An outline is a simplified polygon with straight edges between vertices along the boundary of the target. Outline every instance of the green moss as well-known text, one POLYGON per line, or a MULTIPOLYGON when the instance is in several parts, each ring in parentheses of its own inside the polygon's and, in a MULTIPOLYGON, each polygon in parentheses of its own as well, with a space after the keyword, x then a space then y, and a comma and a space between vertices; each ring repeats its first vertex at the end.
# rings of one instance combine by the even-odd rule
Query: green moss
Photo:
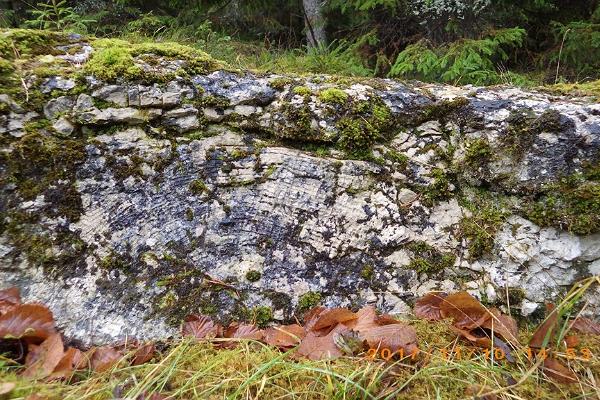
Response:
POLYGON ((434 168, 428 176, 434 179, 428 186, 422 186, 415 189, 422 194, 422 199, 425 205, 429 206, 433 206, 435 203, 452 198, 451 181, 451 177, 448 171, 440 168, 434 168))
POLYGON ((189 184, 189 188, 191 192, 197 195, 199 195, 207 191, 208 189, 206 185, 202 180, 198 179, 195 180, 194 180, 189 184))
POLYGON ((99 267, 108 271, 117 270, 127 272, 130 270, 130 262, 124 257, 112 251, 109 255, 101 259, 99 263, 99 267))
POLYGON ((302 96, 311 96, 312 92, 308 87, 304 86, 296 86, 295 88, 294 86, 293 92, 294 94, 302 96))
POLYGON ((207 95, 202 97, 198 100, 198 104, 200 108, 205 107, 215 108, 219 109, 223 109, 229 107, 231 101, 225 97, 221 96, 211 95, 207 95))
POLYGON ((62 42, 66 42, 67 40, 64 34, 55 32, 29 29, 12 29, 8 30, 0 30, 0 56, 7 59, 13 59, 17 55, 21 58, 28 58, 42 54, 51 54, 55 51, 54 46, 62 42))
POLYGON ((0 57, 0 76, 2 76, 9 75, 13 73, 15 69, 12 63, 6 59, 0 57))
POLYGON ((344 117, 340 118, 336 126, 339 131, 339 135, 338 146, 349 155, 358 158, 369 158, 371 154, 371 147, 378 141, 384 139, 385 133, 392 127, 391 114, 389 108, 379 99, 373 98, 369 101, 360 101, 353 105, 350 111, 344 117))
POLYGON ((551 92, 565 95, 586 96, 591 96, 596 99, 600 99, 600 79, 595 81, 588 82, 582 83, 563 83, 557 84, 550 86, 545 87, 545 89, 551 92))
POLYGON ((366 280, 370 280, 373 279, 375 270, 374 269, 373 265, 364 265, 360 272, 361 277, 366 280))
POLYGON ((256 282, 260 280, 262 276, 262 275, 259 271, 253 270, 251 270, 246 273, 246 279, 251 282, 256 282))
POLYGON ((466 150, 464 160, 465 165, 471 168, 478 168, 490 161, 493 153, 492 149, 487 139, 483 138, 479 138, 466 143, 466 150))
POLYGON ((188 221, 193 221, 194 217, 194 212, 191 208, 187 208, 185 213, 187 222, 188 221))
POLYGON ((93 41, 92 44, 96 51, 84 67, 84 73, 93 75, 102 80, 112 81, 119 77, 131 80, 165 81, 175 76, 171 73, 152 76, 143 71, 135 62, 135 57, 151 55, 185 61, 185 66, 176 73, 185 75, 204 74, 224 66, 202 51, 176 43, 156 43, 152 42, 142 43, 132 43, 117 39, 99 39, 93 41))
POLYGON ((316 306, 320 303, 322 299, 322 295, 317 292, 310 291, 300 296, 298 301, 297 310, 300 314, 301 313, 305 312, 316 306))
POLYGON ((269 86, 276 90, 281 91, 285 89, 285 87, 293 83, 293 79, 285 77, 281 77, 273 79, 269 82, 269 86))
POLYGON ((452 100, 444 100, 424 107, 414 118, 412 125, 419 125, 425 122, 433 120, 444 121, 448 119, 452 115, 466 108, 470 103, 468 99, 463 97, 460 97, 452 100))
POLYGON ((587 235, 600 231, 600 182, 594 168, 590 168, 587 173, 571 175, 563 178, 557 183, 546 185, 537 199, 525 206, 524 213, 527 218, 541 226, 551 226, 571 232, 578 235, 587 235))
POLYGON ((389 160, 396 164, 402 169, 404 169, 408 164, 409 157, 404 154, 400 153, 395 150, 391 149, 384 154, 384 158, 389 160))
POLYGON ((251 312, 251 320, 260 328, 264 328, 268 326, 273 319, 273 311, 271 307, 265 306, 259 306, 251 309, 250 314, 251 312))
POLYGON ((418 241, 410 244, 406 247, 410 250, 414 257, 408 267, 410 269, 414 270, 419 273, 436 274, 441 272, 453 266, 456 259, 455 255, 448 253, 444 253, 439 251, 425 242, 418 241))
POLYGON ((507 120, 508 127, 505 133, 500 139, 502 147, 514 157, 519 158, 524 154, 527 149, 531 147, 536 137, 543 132, 548 132, 557 133, 562 131, 565 127, 560 113, 555 110, 547 110, 538 117, 531 112, 517 111, 512 111, 507 120))
POLYGON ((471 216, 462 218, 459 224, 458 238, 467 240, 469 259, 476 259, 492 252, 494 245, 494 238, 499 228, 510 214, 509 210, 503 206, 501 199, 493 198, 486 192, 482 192, 470 201, 465 201, 463 205, 471 212, 471 216))
POLYGON ((231 160, 239 160, 244 158, 248 156, 248 151, 242 149, 236 148, 229 154, 231 160))
POLYGON ((329 88, 322 91, 318 94, 319 99, 324 103, 337 104, 345 104, 349 97, 347 93, 340 89, 334 88, 329 88))

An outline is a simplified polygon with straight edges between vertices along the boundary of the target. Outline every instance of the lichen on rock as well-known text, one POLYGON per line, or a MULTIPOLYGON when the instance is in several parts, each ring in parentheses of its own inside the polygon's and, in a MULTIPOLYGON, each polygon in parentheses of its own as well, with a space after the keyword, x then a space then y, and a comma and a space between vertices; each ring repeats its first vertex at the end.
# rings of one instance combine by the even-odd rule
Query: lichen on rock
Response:
MULTIPOLYGON (((371 303, 388 312, 405 313, 415 297, 431 290, 465 289, 493 304, 529 315, 539 303, 556 297, 577 279, 597 273, 600 256, 599 192, 600 106, 587 100, 507 87, 469 88, 392 81, 270 75, 231 70, 197 50, 182 46, 140 44, 22 31, 2 31, 0 39, 2 91, 0 98, 0 279, 2 286, 19 285, 26 299, 48 303, 68 336, 101 344, 129 336, 160 339, 172 335, 185 314, 203 312, 224 320, 247 319, 263 324, 273 320, 286 320, 317 304, 357 307, 371 303), (26 69, 1 47, 16 37, 30 39, 19 43, 29 64, 26 69), (30 96, 25 96, 13 74, 19 70, 30 96), (521 296, 505 298, 506 289, 521 296)), ((588 312, 600 310, 597 297, 591 296, 588 312)))

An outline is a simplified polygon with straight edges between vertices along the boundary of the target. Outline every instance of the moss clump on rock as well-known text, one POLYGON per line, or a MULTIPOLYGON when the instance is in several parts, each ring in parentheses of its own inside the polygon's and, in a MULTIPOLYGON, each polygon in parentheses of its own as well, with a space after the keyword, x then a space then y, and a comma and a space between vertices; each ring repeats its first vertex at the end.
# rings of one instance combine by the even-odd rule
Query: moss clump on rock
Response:
POLYGON ((436 274, 444 271, 444 270, 453 266, 456 259, 456 256, 451 253, 447 253, 441 252, 425 242, 417 241, 408 245, 408 248, 414 257, 408 267, 410 269, 414 270, 419 273, 436 274))
POLYGON ((320 92, 318 96, 321 101, 325 103, 336 104, 344 104, 348 100, 349 96, 347 93, 340 89, 334 88, 329 88, 320 92))
POLYGON ((294 94, 302 96, 311 96, 312 92, 308 87, 304 86, 296 86, 295 88, 294 86, 293 92, 294 94))
POLYGON ((377 141, 384 139, 385 135, 392 125, 390 109, 379 99, 373 98, 369 101, 360 101, 352 105, 344 117, 340 118, 336 126, 339 132, 338 146, 349 155, 358 158, 364 158, 370 156, 371 148, 377 141))
POLYGON ((189 188, 191 192, 197 195, 199 195, 207 191, 208 189, 205 183, 200 179, 195 179, 197 180, 193 180, 189 185, 189 188))
POLYGON ((297 306, 297 312, 301 313, 305 312, 316 306, 320 303, 322 299, 322 295, 317 292, 310 291, 300 296, 297 306))
POLYGON ((532 221, 541 226, 552 226, 579 235, 587 235, 600 231, 600 178, 594 173, 595 169, 590 167, 585 173, 568 176, 563 178, 557 183, 546 185, 537 199, 525 206, 525 216, 532 221))
POLYGON ((135 57, 149 54, 161 57, 184 61, 184 65, 178 74, 187 75, 204 74, 225 66, 215 60, 207 54, 194 48, 176 43, 132 43, 117 39, 98 39, 91 43, 96 50, 91 58, 84 67, 84 73, 93 75, 101 80, 112 81, 118 78, 132 80, 155 81, 164 81, 172 78, 174 74, 157 75, 149 74, 136 62, 135 57))
POLYGON ((262 275, 259 271, 253 270, 251 270, 247 272, 245 276, 248 281, 252 282, 256 282, 260 280, 262 276, 262 275))

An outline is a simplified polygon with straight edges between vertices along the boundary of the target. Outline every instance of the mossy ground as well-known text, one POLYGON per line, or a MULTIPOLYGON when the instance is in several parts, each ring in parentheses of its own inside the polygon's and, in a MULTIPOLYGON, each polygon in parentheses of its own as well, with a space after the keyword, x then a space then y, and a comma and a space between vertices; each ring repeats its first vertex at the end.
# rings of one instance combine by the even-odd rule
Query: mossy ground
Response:
MULTIPOLYGON (((330 361, 311 361, 294 358, 295 349, 285 353, 256 342, 241 341, 235 349, 217 349, 211 344, 184 340, 164 344, 164 350, 148 364, 131 367, 124 361, 105 373, 79 374, 70 383, 58 382, 34 382, 26 380, 18 375, 20 368, 8 359, 0 357, 0 382, 15 382, 16 388, 5 398, 22 399, 32 393, 52 399, 100 400, 117 397, 138 398, 143 393, 163 393, 173 399, 262 399, 266 398, 315 399, 455 399, 472 398, 476 393, 467 392, 477 384, 485 391, 495 391, 500 399, 593 399, 597 394, 597 384, 600 374, 600 336, 581 336, 578 349, 588 348, 594 355, 589 359, 579 358, 570 361, 570 366, 581 375, 579 384, 561 385, 553 383, 536 368, 533 361, 527 358, 525 349, 514 352, 516 363, 510 363, 505 360, 491 361, 482 349, 476 350, 457 338, 446 322, 433 323, 415 320, 409 323, 416 329, 422 353, 414 360, 409 356, 403 360, 371 359, 367 354, 330 361)), ((531 331, 527 327, 519 333, 523 338, 530 337, 531 331)), ((565 354, 559 351, 556 358, 565 360, 565 354)))

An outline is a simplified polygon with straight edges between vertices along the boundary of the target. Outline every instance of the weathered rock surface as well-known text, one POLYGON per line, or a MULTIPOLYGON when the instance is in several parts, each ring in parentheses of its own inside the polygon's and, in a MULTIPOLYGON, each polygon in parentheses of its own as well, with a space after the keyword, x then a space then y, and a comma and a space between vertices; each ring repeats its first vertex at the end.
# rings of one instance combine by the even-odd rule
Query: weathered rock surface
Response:
MULTIPOLYGON (((557 299, 571 283, 600 272, 600 167, 600 103, 514 88, 461 88, 382 80, 354 81, 321 76, 309 78, 266 76, 220 70, 203 75, 187 76, 152 84, 130 81, 101 82, 89 76, 83 85, 69 75, 32 80, 29 90, 47 94, 42 104, 18 104, 6 95, 0 96, 1 182, 0 288, 17 284, 27 299, 47 303, 67 335, 88 342, 107 343, 124 337, 159 338, 176 334, 179 321, 190 312, 214 313, 221 318, 252 318, 272 312, 274 319, 285 319, 317 300, 331 306, 359 306, 368 302, 390 313, 407 313, 415 297, 428 291, 466 289, 490 303, 496 303, 530 316, 543 301, 557 299), (568 198, 589 211, 572 210, 568 198)), ((589 313, 600 312, 600 292, 589 292, 589 313)), ((94 54, 87 43, 81 52, 94 54)))

